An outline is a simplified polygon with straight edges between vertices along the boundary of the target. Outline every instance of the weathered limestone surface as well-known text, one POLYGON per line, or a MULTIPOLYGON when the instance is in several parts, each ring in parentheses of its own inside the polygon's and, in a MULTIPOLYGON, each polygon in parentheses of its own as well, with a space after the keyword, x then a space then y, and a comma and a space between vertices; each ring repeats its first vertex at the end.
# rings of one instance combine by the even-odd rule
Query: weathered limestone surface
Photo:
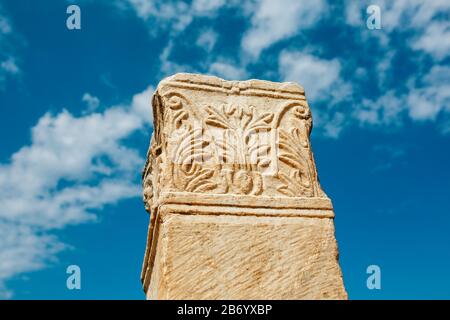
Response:
POLYGON ((295 83, 277 83, 257 80, 239 81, 227 81, 214 77, 190 74, 177 74, 161 81, 153 97, 154 131, 143 175, 144 199, 147 211, 151 212, 147 246, 142 273, 143 286, 148 299, 347 299, 338 260, 338 252, 334 232, 334 214, 331 201, 322 190, 319 183, 309 138, 312 127, 311 113, 302 88, 295 83))

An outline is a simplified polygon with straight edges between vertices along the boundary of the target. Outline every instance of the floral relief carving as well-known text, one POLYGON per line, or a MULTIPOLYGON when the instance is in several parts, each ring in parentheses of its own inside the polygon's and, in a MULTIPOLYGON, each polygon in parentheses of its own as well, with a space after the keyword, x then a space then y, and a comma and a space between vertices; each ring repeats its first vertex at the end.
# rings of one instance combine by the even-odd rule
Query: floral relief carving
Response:
POLYGON ((279 160, 291 168, 289 175, 280 170, 277 175, 283 184, 277 188, 278 191, 287 196, 295 196, 299 195, 312 196, 314 191, 311 169, 307 158, 308 154, 304 149, 305 148, 304 144, 300 143, 301 139, 300 128, 293 128, 288 132, 284 130, 279 130, 279 148, 280 152, 279 156, 279 160))
MULTIPOLYGON (((220 193, 255 195, 264 194, 269 184, 272 189, 281 196, 294 197, 314 197, 317 183, 315 169, 309 143, 309 136, 312 125, 310 109, 305 103, 290 103, 276 112, 268 112, 264 109, 242 103, 233 103, 205 104, 201 106, 193 105, 190 100, 178 91, 170 91, 161 95, 163 107, 161 115, 165 128, 164 141, 160 141, 162 148, 166 149, 160 162, 164 163, 163 169, 169 174, 163 174, 168 177, 161 187, 175 191, 222 194, 220 193), (275 137, 275 139, 260 139, 263 135, 275 137), (288 121, 281 126, 281 121, 288 121)), ((144 182, 144 196, 150 203, 153 196, 152 180, 147 178, 144 182)))
POLYGON ((209 144, 209 141, 204 140, 203 129, 198 128, 196 129, 190 129, 179 138, 179 142, 174 151, 174 159, 170 163, 172 171, 173 181, 174 186, 185 191, 194 192, 205 192, 217 188, 217 184, 211 180, 214 174, 214 169, 206 168, 202 168, 202 164, 211 156, 206 148, 209 144))
POLYGON ((229 104, 222 104, 219 110, 211 106, 207 106, 206 111, 208 115, 205 121, 208 126, 221 129, 225 129, 225 135, 214 135, 214 143, 221 162, 227 163, 231 163, 233 170, 226 171, 225 176, 228 192, 240 194, 250 194, 257 195, 262 193, 263 189, 263 179, 261 173, 258 169, 267 167, 270 163, 270 159, 263 156, 267 155, 271 148, 269 144, 261 144, 257 134, 262 131, 267 132, 271 130, 271 123, 274 117, 273 113, 264 113, 261 115, 257 115, 254 106, 244 106, 229 104))
POLYGON ((146 163, 144 169, 142 173, 143 183, 143 200, 145 205, 145 209, 150 212, 154 204, 154 200, 157 195, 157 189, 160 182, 161 177, 158 173, 160 170, 161 157, 159 157, 161 150, 161 146, 155 144, 154 136, 151 141, 150 147, 147 153, 147 158, 146 163))
POLYGON ((285 164, 289 168, 288 172, 280 170, 277 175, 282 184, 276 188, 279 192, 287 196, 306 196, 310 197, 314 196, 315 170, 313 166, 309 141, 309 135, 311 130, 312 122, 311 114, 308 107, 300 104, 287 105, 292 107, 292 118, 299 120, 298 125, 287 130, 281 126, 278 130, 278 149, 279 151, 278 158, 280 162, 285 164))

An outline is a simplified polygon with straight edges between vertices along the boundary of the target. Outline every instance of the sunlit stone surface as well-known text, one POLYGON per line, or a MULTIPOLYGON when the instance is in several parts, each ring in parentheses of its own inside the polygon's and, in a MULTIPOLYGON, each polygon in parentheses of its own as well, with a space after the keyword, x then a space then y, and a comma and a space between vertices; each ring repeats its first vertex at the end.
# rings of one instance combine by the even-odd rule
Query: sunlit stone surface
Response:
POLYGON ((334 233, 334 214, 331 201, 322 190, 319 183, 309 138, 312 127, 311 113, 302 87, 293 83, 277 83, 259 80, 227 81, 214 77, 191 74, 177 74, 161 81, 153 97, 154 131, 143 176, 144 199, 146 208, 151 214, 147 245, 142 274, 143 287, 148 299, 347 299, 338 260, 338 251, 334 233))

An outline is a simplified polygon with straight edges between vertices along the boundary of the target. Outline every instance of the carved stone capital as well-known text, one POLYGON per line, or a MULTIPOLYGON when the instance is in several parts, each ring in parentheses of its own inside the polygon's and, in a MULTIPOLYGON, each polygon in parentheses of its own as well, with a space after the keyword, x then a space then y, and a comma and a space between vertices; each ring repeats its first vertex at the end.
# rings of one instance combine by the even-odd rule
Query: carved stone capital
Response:
MULTIPOLYGON (((250 298, 251 292, 243 295, 226 292, 221 295, 213 289, 209 294, 191 293, 183 294, 172 287, 171 276, 184 278, 196 268, 167 271, 167 265, 173 263, 185 253, 165 252, 166 248, 157 247, 167 240, 160 232, 163 227, 167 236, 176 216, 185 216, 177 223, 182 226, 187 215, 195 216, 191 222, 194 230, 197 225, 199 233, 205 233, 205 238, 215 249, 222 240, 205 228, 202 221, 209 221, 217 227, 226 228, 230 223, 221 220, 242 217, 242 225, 235 225, 236 237, 242 232, 250 221, 265 221, 268 228, 279 219, 285 223, 291 222, 306 232, 316 232, 323 227, 322 249, 310 249, 326 251, 313 253, 318 256, 330 249, 329 263, 322 266, 333 269, 336 285, 334 290, 320 293, 323 297, 346 298, 336 258, 332 203, 320 187, 309 138, 312 127, 312 115, 302 87, 293 83, 277 83, 259 80, 237 81, 226 81, 215 77, 189 74, 177 74, 161 81, 153 97, 154 131, 143 174, 143 190, 145 207, 151 214, 149 237, 142 278, 148 297, 161 298, 250 298), (317 225, 310 228, 304 226, 305 220, 309 223, 317 221, 317 225), (160 264, 164 264, 166 268, 160 270, 160 264), (207 220, 195 219, 200 216, 207 220)), ((240 270, 241 266, 226 264, 210 276, 224 276, 227 272, 240 270)), ((298 290, 292 297, 308 297, 307 291, 298 290)), ((254 293, 256 297, 264 298, 266 288, 254 293)), ((190 241, 183 235, 178 235, 180 239, 170 241, 190 241)), ((204 251, 212 248, 200 246, 204 251)), ((303 245, 308 248, 309 242, 305 241, 303 245)), ((199 245, 194 240, 191 245, 199 245)), ((299 277, 296 272, 291 277, 299 277)), ((213 261, 219 258, 212 256, 213 261)))

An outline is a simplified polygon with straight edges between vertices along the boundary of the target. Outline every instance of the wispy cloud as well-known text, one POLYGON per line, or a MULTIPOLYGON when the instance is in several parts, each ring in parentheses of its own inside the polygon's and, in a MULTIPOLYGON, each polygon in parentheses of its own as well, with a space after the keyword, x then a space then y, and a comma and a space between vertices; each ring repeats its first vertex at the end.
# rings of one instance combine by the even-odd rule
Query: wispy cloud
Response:
POLYGON ((54 236, 47 234, 43 231, 27 225, 11 223, 0 220, 0 232, 2 239, 0 243, 0 299, 8 299, 13 297, 14 292, 6 287, 5 280, 12 278, 19 274, 38 270, 55 261, 55 255, 66 247, 54 236))
POLYGON ((91 113, 78 117, 64 110, 55 115, 45 114, 32 129, 31 144, 23 147, 12 155, 9 162, 0 164, 0 230, 2 241, 0 245, 0 290, 4 289, 6 280, 20 273, 42 268, 63 246, 58 239, 51 235, 51 230, 62 228, 71 225, 95 220, 97 211, 106 205, 116 203, 120 200, 140 195, 139 173, 144 161, 138 151, 125 145, 123 140, 139 130, 150 126, 151 116, 150 99, 153 89, 149 88, 134 96, 129 104, 113 106, 100 113, 91 113))
POLYGON ((1 62, 0 66, 3 71, 12 75, 18 74, 20 70, 16 63, 14 58, 9 57, 9 58, 1 62))
POLYGON ((343 88, 339 87, 341 66, 340 62, 336 59, 322 59, 310 54, 306 54, 301 51, 281 51, 279 58, 279 73, 284 81, 292 81, 301 83, 310 98, 316 101, 329 97, 335 90, 343 90, 343 88))
POLYGON ((442 60, 450 55, 450 21, 437 21, 431 23, 427 25, 425 31, 419 36, 412 41, 412 48, 426 52, 431 55, 437 60, 442 60))
POLYGON ((423 77, 417 84, 419 86, 410 86, 410 91, 407 98, 407 102, 409 106, 409 114, 412 119, 419 120, 435 120, 437 116, 440 112, 450 112, 450 67, 448 66, 435 65, 423 77))
POLYGON ((94 96, 89 93, 85 93, 82 97, 82 101, 86 104, 87 108, 86 112, 88 113, 92 112, 96 109, 97 109, 100 104, 100 101, 98 97, 94 96))
MULTIPOLYGON (((428 2, 399 0, 401 1, 376 1, 381 9, 382 29, 371 33, 380 35, 384 40, 379 42, 379 49, 381 53, 373 56, 377 66, 378 90, 382 93, 374 99, 363 99, 361 104, 354 111, 357 120, 361 123, 376 125, 401 125, 406 116, 415 121, 437 121, 442 114, 445 119, 450 111, 449 89, 450 83, 448 63, 443 62, 450 54, 450 25, 447 20, 450 15, 450 4, 445 1, 434 1, 428 2), (403 76, 397 86, 393 85, 392 80, 396 75, 396 66, 395 61, 399 62, 399 49, 409 53, 409 57, 403 57, 402 63, 414 63, 416 68, 412 69, 403 76), (431 67, 424 68, 425 65, 429 65, 431 60, 431 67)), ((347 23, 357 29, 361 21, 365 19, 365 8, 373 2, 367 1, 347 3, 347 23)), ((366 43, 371 40, 367 35, 367 30, 362 29, 359 35, 361 41, 366 43)), ((446 132, 445 125, 442 132, 446 132)))
POLYGON ((211 29, 207 29, 207 30, 201 32, 197 39, 196 44, 197 46, 202 47, 205 51, 210 52, 214 47, 217 41, 218 35, 215 31, 211 29))
POLYGON ((212 63, 209 67, 208 73, 214 75, 230 80, 245 80, 248 75, 246 70, 232 63, 223 60, 219 60, 212 63))
POLYGON ((151 25, 150 32, 154 35, 163 30, 168 31, 174 35, 184 30, 196 17, 212 17, 217 14, 219 9, 228 4, 231 4, 235 1, 215 0, 194 0, 190 3, 179 1, 149 0, 122 0, 120 3, 122 8, 131 8, 136 14, 140 18, 151 25))
MULTIPOLYGON (((240 79, 261 76, 261 71, 272 78, 287 81, 295 81, 304 86, 315 113, 315 125, 329 136, 337 137, 345 128, 353 126, 401 126, 406 120, 419 121, 441 121, 448 116, 448 79, 443 76, 448 67, 446 60, 450 54, 449 25, 450 6, 447 1, 438 0, 430 2, 401 0, 397 1, 348 1, 339 6, 328 1, 279 1, 257 0, 243 3, 236 1, 206 1, 194 0, 188 3, 173 1, 124 0, 127 8, 132 8, 140 19, 144 20, 153 32, 162 32, 162 27, 171 31, 167 35, 167 45, 160 55, 162 77, 179 71, 208 73, 231 79, 240 79), (223 51, 214 50, 221 45, 220 40, 224 35, 214 28, 211 22, 224 8, 234 8, 238 15, 233 19, 242 19, 247 27, 242 31, 240 41, 223 56, 223 51), (195 61, 174 61, 171 57, 172 52, 190 48, 182 41, 186 30, 198 35, 193 45, 204 48, 205 56, 195 61), (353 36, 348 42, 356 51, 351 55, 346 55, 343 48, 334 49, 335 42, 315 39, 315 32, 332 23, 334 34, 345 41, 347 33, 353 36), (381 9, 382 30, 370 30, 366 29, 367 7, 373 4, 379 5, 381 9), (399 74, 397 70, 399 61, 413 67, 399 74), (373 88, 367 96, 361 88, 373 88), (370 66, 364 57, 372 57, 370 66), (271 68, 265 69, 268 61, 271 68), (434 81, 439 76, 440 82, 434 81)), ((441 126, 445 134, 447 126, 441 126)))
POLYGON ((278 1, 264 0, 254 2, 254 6, 251 17, 251 25, 242 38, 241 48, 245 51, 257 59, 262 51, 277 42, 290 37, 316 24, 322 18, 326 11, 327 7, 325 1, 298 1, 284 0, 278 1))
POLYGON ((9 21, 4 14, 4 13, 0 6, 0 15, 1 13, 0 20, 0 33, 1 35, 5 35, 11 33, 12 29, 12 28, 9 21))
POLYGON ((336 106, 350 96, 352 88, 341 76, 341 64, 339 60, 335 59, 322 59, 316 56, 299 51, 281 51, 279 58, 279 72, 280 76, 283 81, 291 81, 299 83, 303 85, 308 99, 313 106, 315 123, 320 127, 327 136, 336 138, 338 137, 345 123, 345 116, 336 106), (316 104, 320 104, 322 108, 316 108, 316 104))
POLYGON ((0 2, 0 90, 2 89, 7 78, 16 77, 20 74, 20 69, 16 55, 16 48, 17 36, 14 31, 12 24, 0 2))

